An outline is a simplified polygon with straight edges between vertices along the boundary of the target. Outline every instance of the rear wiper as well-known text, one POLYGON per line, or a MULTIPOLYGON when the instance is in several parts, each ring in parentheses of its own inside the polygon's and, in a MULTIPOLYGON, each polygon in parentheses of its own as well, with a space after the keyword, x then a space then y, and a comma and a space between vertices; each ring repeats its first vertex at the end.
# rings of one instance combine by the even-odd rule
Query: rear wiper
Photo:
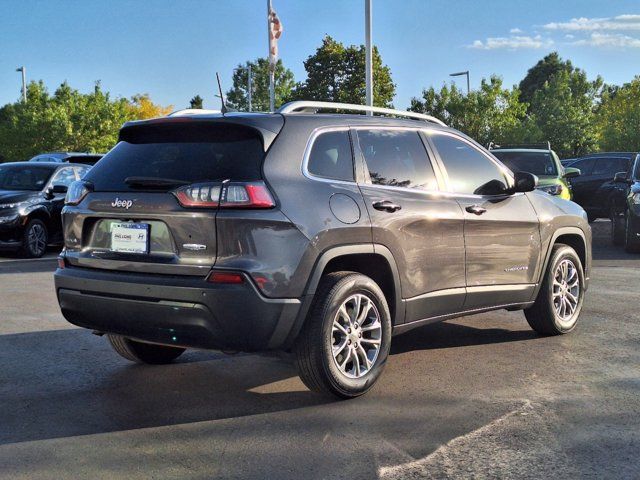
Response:
POLYGON ((167 188, 180 186, 189 184, 192 182, 177 179, 154 177, 144 177, 132 176, 127 178, 123 181, 131 187, 146 188, 167 188))

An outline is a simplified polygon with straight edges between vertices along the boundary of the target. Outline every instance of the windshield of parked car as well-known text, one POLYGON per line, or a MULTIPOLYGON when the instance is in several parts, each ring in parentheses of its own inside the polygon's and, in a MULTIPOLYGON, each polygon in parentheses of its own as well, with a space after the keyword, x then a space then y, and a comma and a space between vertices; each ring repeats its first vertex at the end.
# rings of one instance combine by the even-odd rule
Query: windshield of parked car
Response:
POLYGON ((638 155, 635 162, 635 166, 633 178, 636 179, 640 179, 640 155, 638 155))
POLYGON ((0 190, 33 191, 37 191, 42 190, 47 183, 52 174, 55 169, 51 167, 39 166, 28 166, 22 165, 18 166, 6 165, 0 165, 0 190))
POLYGON ((511 170, 514 172, 519 171, 531 173, 535 175, 542 176, 549 175, 554 176, 558 174, 557 168, 550 152, 544 151, 510 151, 492 150, 491 153, 495 156, 511 170))

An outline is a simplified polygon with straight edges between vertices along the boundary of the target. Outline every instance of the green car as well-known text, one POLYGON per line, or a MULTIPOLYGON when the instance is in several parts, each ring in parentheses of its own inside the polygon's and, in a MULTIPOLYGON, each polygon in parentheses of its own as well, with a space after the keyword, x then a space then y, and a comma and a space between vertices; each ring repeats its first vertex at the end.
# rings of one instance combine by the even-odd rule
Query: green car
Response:
POLYGON ((539 148, 517 148, 513 146, 493 147, 490 152, 512 171, 522 171, 534 174, 539 177, 538 189, 567 200, 571 200, 573 195, 568 179, 579 176, 581 172, 578 168, 563 167, 556 153, 547 145, 539 148))

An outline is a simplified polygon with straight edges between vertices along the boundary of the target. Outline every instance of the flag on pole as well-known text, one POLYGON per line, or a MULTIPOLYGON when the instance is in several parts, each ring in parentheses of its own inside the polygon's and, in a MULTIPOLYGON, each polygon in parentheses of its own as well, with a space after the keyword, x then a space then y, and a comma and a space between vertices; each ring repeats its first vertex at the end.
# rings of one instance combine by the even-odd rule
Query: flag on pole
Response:
POLYGON ((274 9, 273 9, 269 3, 268 19, 269 27, 269 62, 271 70, 274 71, 278 58, 278 40, 282 34, 283 28, 282 24, 274 9))

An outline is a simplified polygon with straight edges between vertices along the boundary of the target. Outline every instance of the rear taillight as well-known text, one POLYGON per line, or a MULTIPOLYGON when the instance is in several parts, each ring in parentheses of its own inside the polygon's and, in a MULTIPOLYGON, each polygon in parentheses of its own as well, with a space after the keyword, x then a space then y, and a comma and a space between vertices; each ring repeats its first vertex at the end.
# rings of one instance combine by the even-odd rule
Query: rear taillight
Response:
POLYGON ((82 180, 71 182, 68 188, 65 198, 65 205, 78 205, 83 199, 86 195, 92 191, 93 185, 90 183, 82 180))
POLYGON ((182 206, 189 207, 210 208, 212 207, 217 208, 219 203, 221 184, 208 184, 194 184, 182 187, 181 187, 173 192, 182 206))
POLYGON ((212 183, 194 184, 178 188, 173 192, 181 205, 185 207, 202 208, 253 208, 257 209, 264 208, 271 208, 275 206, 273 198, 264 182, 232 182, 223 184, 217 183, 212 183))
POLYGON ((275 206, 274 200, 264 182, 252 182, 250 183, 230 183, 224 185, 221 197, 220 208, 271 208, 275 206))

